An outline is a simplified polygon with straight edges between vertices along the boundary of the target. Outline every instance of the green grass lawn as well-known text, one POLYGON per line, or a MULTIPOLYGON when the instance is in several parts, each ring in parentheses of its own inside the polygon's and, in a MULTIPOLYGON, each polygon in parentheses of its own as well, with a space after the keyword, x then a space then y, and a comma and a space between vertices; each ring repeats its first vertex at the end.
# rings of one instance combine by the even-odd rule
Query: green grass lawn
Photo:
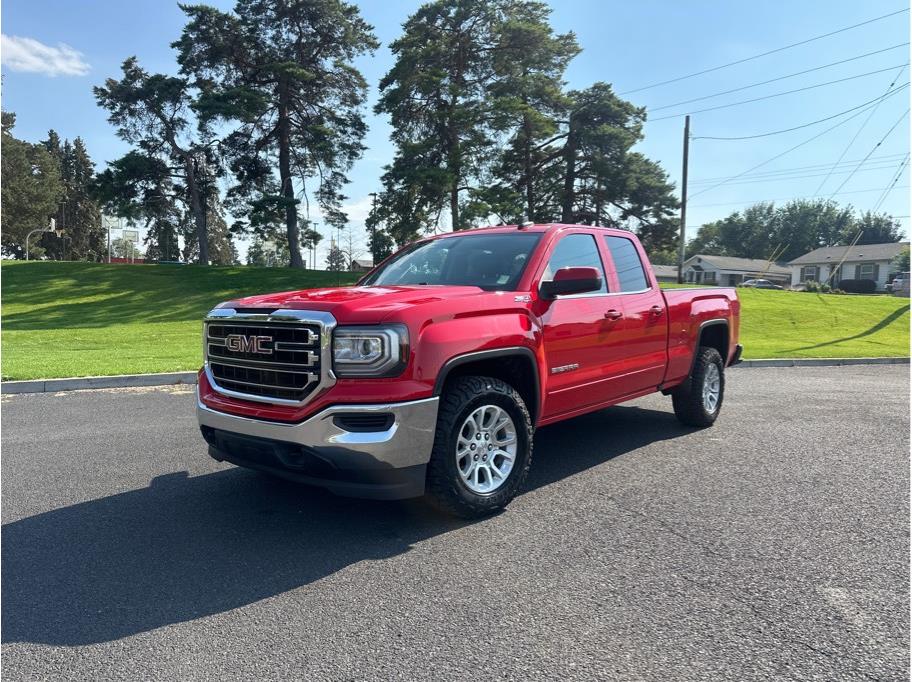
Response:
MULTIPOLYGON (((357 276, 313 271, 241 267, 237 268, 151 265, 113 265, 55 262, 3 262, 0 272, 2 279, 2 372, 4 380, 194 370, 201 363, 201 319, 216 303, 243 295, 351 283, 357 276)), ((883 296, 848 296, 742 289, 738 290, 743 304, 741 336, 747 358, 909 356, 909 300, 883 296)))
POLYGON ((742 305, 741 340, 746 358, 806 357, 811 358, 878 357, 908 357, 910 353, 910 330, 909 299, 881 295, 877 296, 839 295, 774 290, 738 289, 742 305))
POLYGON ((2 301, 2 379, 26 379, 195 370, 201 363, 201 318, 215 305, 224 300, 253 294, 351 283, 358 277, 354 274, 272 268, 159 265, 114 265, 60 262, 3 262, 0 268, 2 301))

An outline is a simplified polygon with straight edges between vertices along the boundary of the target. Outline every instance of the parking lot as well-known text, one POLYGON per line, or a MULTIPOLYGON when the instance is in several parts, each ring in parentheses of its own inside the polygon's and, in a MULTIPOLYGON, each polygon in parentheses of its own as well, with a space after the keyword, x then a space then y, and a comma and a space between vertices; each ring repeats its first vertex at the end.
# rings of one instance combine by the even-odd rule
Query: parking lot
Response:
POLYGON ((3 672, 8 679, 43 678, 96 679, 662 679, 906 679, 908 662, 909 604, 909 367, 866 366, 731 370, 725 404, 715 428, 699 431, 678 426, 668 399, 658 395, 539 430, 528 488, 502 515, 472 524, 443 517, 418 502, 384 503, 339 498, 211 461, 196 428, 192 392, 186 388, 99 391, 3 397, 2 610, 3 672))

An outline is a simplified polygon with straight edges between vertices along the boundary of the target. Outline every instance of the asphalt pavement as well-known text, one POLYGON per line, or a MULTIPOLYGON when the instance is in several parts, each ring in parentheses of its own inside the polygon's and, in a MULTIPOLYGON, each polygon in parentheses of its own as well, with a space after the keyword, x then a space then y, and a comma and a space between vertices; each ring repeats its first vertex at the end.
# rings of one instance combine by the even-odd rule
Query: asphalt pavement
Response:
POLYGON ((909 677, 909 369, 907 365, 731 370, 722 416, 710 430, 684 429, 674 419, 669 399, 657 395, 539 430, 529 485, 504 514, 471 524, 441 516, 418 501, 387 503, 346 499, 212 461, 196 428, 192 388, 123 389, 2 397, 2 659, 4 679, 23 679, 372 679, 885 680, 909 677))

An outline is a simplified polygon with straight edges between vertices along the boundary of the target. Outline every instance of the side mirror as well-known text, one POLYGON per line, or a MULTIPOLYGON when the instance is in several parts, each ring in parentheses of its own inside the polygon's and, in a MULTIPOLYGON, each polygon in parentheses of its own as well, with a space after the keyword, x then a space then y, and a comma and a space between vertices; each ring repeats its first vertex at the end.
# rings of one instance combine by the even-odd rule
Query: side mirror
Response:
POLYGON ((566 267, 557 271, 552 281, 545 281, 540 284, 539 293, 543 299, 553 299, 558 296, 592 292, 601 289, 602 279, 597 269, 593 267, 566 267))

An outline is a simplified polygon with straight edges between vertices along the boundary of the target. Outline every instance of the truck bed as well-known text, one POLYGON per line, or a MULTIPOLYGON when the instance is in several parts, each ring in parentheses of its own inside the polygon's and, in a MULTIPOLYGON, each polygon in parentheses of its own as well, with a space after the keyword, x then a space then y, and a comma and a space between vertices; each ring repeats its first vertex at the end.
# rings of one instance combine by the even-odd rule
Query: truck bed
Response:
POLYGON ((740 304, 735 289, 731 287, 695 287, 690 288, 662 289, 668 310, 669 328, 668 347, 668 364, 664 383, 669 385, 678 382, 689 374, 692 360, 696 351, 695 344, 700 337, 700 331, 702 327, 727 321, 729 338, 728 349, 728 357, 724 358, 728 365, 733 359, 739 334, 740 304))

